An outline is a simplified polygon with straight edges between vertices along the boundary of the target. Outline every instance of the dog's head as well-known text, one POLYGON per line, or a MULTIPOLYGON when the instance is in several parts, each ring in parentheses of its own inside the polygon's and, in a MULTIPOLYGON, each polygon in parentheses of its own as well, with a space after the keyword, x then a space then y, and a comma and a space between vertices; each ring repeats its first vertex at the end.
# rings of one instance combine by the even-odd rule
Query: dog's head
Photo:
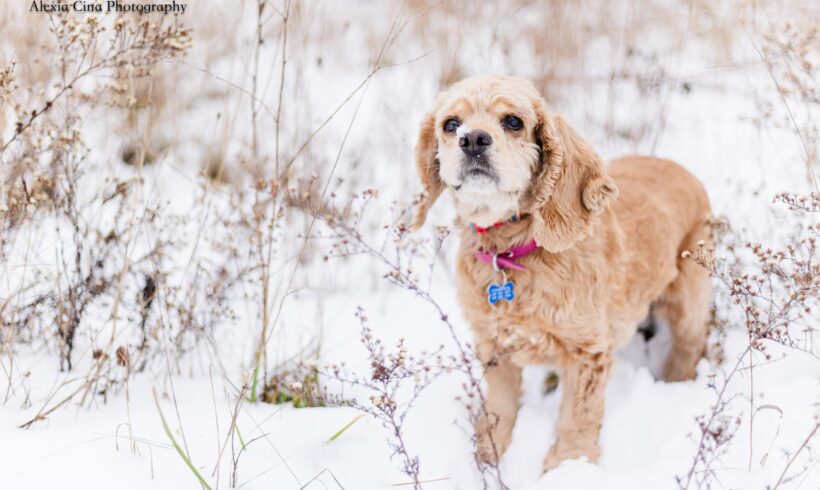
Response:
POLYGON ((600 158, 586 141, 559 116, 549 113, 544 100, 529 81, 515 77, 491 75, 465 79, 439 95, 434 109, 423 118, 416 151, 416 162, 425 193, 416 207, 413 228, 418 229, 423 224, 428 210, 446 187, 452 192, 457 212, 463 220, 486 226, 515 214, 530 213, 533 219, 533 236, 541 247, 554 252, 565 250, 589 233, 595 216, 601 213, 618 194, 617 186, 606 174, 600 158))

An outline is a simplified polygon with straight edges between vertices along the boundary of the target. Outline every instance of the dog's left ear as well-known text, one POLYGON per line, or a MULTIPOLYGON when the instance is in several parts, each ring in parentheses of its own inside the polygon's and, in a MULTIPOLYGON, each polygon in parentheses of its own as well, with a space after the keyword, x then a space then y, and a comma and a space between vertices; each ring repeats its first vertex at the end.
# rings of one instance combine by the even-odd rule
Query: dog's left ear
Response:
POLYGON ((536 133, 541 152, 540 165, 533 187, 533 204, 531 210, 533 216, 534 238, 541 247, 551 252, 559 252, 567 249, 590 234, 596 218, 618 195, 618 189, 613 180, 607 175, 600 157, 588 142, 560 116, 551 114, 542 108, 539 112, 536 133))
POLYGON ((423 187, 423 193, 415 207, 411 230, 418 230, 425 222, 427 213, 442 192, 443 186, 439 176, 439 162, 437 158, 438 147, 435 132, 435 115, 431 110, 422 120, 415 152, 417 170, 423 187))

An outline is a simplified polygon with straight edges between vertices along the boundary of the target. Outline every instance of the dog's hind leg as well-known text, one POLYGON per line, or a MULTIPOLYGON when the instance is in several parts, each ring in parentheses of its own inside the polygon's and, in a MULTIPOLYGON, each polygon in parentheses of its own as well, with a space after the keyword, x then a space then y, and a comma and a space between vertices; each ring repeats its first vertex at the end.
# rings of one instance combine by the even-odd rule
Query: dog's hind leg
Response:
MULTIPOLYGON (((677 262, 678 274, 657 302, 655 312, 669 324, 673 342, 672 347, 664 366, 664 378, 668 381, 677 381, 693 379, 696 374, 695 367, 700 358, 704 355, 708 336, 711 295, 711 280, 707 271, 690 259, 678 257, 677 262)), ((698 240, 709 237, 709 231, 704 227, 699 227, 684 240, 683 250, 696 248, 698 240)))

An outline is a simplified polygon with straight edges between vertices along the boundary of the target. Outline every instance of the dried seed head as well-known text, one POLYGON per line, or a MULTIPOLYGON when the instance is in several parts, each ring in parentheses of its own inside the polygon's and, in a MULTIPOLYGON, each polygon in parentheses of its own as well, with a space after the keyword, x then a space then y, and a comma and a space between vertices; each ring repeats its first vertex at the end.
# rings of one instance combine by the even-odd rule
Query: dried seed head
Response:
POLYGON ((117 347, 116 354, 117 364, 130 370, 131 360, 130 355, 128 351, 124 346, 117 347))

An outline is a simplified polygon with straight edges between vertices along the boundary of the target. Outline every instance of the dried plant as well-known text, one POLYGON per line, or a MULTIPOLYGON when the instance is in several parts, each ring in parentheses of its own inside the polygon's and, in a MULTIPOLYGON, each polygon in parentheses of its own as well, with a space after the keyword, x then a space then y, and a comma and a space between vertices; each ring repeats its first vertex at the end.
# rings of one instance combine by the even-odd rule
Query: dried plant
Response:
POLYGON ((453 368, 453 359, 449 359, 442 355, 443 346, 431 353, 421 352, 417 357, 408 353, 403 340, 399 340, 393 350, 388 351, 382 341, 374 336, 367 324, 368 319, 360 306, 355 313, 361 324, 361 339, 367 351, 371 370, 366 374, 351 373, 344 365, 334 365, 322 370, 324 376, 348 386, 358 387, 370 393, 369 404, 339 395, 335 397, 335 404, 356 408, 378 420, 389 432, 393 455, 400 457, 403 472, 410 478, 415 489, 422 489, 419 457, 411 452, 406 441, 405 421, 419 395, 438 377, 453 368))
MULTIPOLYGON (((483 488, 506 488, 496 457, 489 461, 483 456, 479 441, 480 436, 486 438, 492 451, 498 453, 489 425, 485 435, 476 434, 474 430, 480 420, 493 420, 498 417, 488 411, 482 382, 484 366, 477 358, 471 344, 461 339, 445 311, 429 291, 429 280, 426 287, 415 269, 416 264, 423 255, 424 243, 410 237, 404 222, 408 214, 407 209, 398 210, 395 224, 383 226, 388 233, 384 244, 378 248, 370 244, 359 228, 368 206, 379 194, 374 190, 368 190, 356 195, 344 206, 337 208, 327 203, 320 206, 309 201, 302 203, 302 209, 312 209, 315 216, 326 224, 332 234, 326 235, 317 234, 310 238, 331 240, 331 251, 325 258, 365 255, 375 259, 388 269, 383 277, 391 283, 413 294, 431 307, 447 330, 455 353, 447 357, 443 364, 439 358, 429 366, 430 371, 423 374, 420 385, 423 389, 431 379, 424 377, 431 373, 438 375, 443 369, 459 373, 465 378, 462 384, 463 393, 456 398, 465 408, 465 417, 471 428, 475 464, 482 477, 483 488), (386 252, 388 241, 392 242, 394 249, 392 255, 386 252)), ((436 257, 449 233, 446 228, 440 228, 432 246, 432 253, 424 268, 432 275, 436 257)), ((383 365, 383 351, 376 348, 379 344, 368 347, 372 367, 383 365)), ((413 459, 405 457, 404 471, 418 483, 418 471, 413 459)), ((373 341, 365 335, 365 342, 373 341)), ((413 368, 424 369, 419 364, 413 368)))
POLYGON ((320 383, 316 360, 312 360, 299 365, 293 369, 280 371, 273 374, 267 382, 263 390, 262 401, 275 404, 291 403, 295 408, 318 407, 325 407, 328 403, 326 390, 320 383))
POLYGON ((794 132, 801 143, 804 154, 807 176, 814 189, 818 189, 815 172, 819 159, 820 131, 814 119, 820 100, 820 89, 816 83, 820 70, 820 31, 811 17, 795 23, 775 24, 763 31, 763 43, 759 49, 755 43, 755 48, 764 63, 776 91, 779 103, 786 112, 778 117, 773 104, 763 104, 766 109, 762 118, 770 121, 774 126, 787 128, 794 132))
MULTIPOLYGON (((53 16, 50 27, 59 61, 54 71, 49 90, 36 94, 13 83, 14 64, 0 71, 0 101, 17 115, 11 136, 0 144, 0 219, 0 260, 8 260, 21 229, 42 233, 51 229, 57 238, 54 249, 55 269, 42 269, 33 265, 31 274, 20 277, 19 286, 0 302, 2 318, 1 340, 11 353, 15 342, 57 343, 62 371, 74 370, 79 356, 86 371, 82 385, 59 400, 47 402, 26 427, 77 397, 83 405, 97 396, 106 397, 112 387, 118 386, 135 372, 141 371, 156 352, 149 349, 157 335, 158 324, 151 324, 151 310, 160 294, 165 308, 175 307, 161 265, 163 256, 178 243, 167 237, 174 220, 157 219, 162 215, 161 204, 138 206, 136 198, 142 192, 143 180, 140 176, 105 179, 93 193, 87 189, 94 166, 88 158, 91 152, 82 134, 87 110, 99 102, 101 92, 112 89, 111 79, 137 80, 149 76, 158 61, 183 54, 191 42, 188 30, 175 22, 167 26, 163 22, 129 21, 120 16, 107 26, 93 16, 53 16), (107 311, 103 327, 87 320, 89 311, 107 311), (75 352, 80 332, 85 340, 81 352, 75 352), (137 242, 145 232, 156 239, 137 242), (122 318, 135 316, 141 319, 135 324, 122 318), (135 345, 125 345, 138 336, 141 340, 135 345)), ((219 304, 219 289, 210 292, 219 304)))
POLYGON ((817 257, 820 243, 820 224, 813 217, 820 209, 820 194, 805 196, 782 193, 775 196, 775 201, 788 206, 799 224, 797 233, 787 238, 785 245, 779 248, 770 248, 758 243, 723 242, 720 251, 705 247, 702 241, 697 249, 683 252, 683 258, 689 258, 708 270, 721 288, 728 293, 731 307, 736 314, 734 318, 747 334, 748 344, 721 381, 715 376, 710 377, 709 388, 715 392, 716 399, 710 413, 698 417, 699 437, 696 455, 687 474, 677 480, 682 488, 709 488, 715 477, 714 465, 725 452, 742 420, 729 408, 738 397, 730 394, 735 387, 733 381, 739 371, 749 371, 749 471, 752 465, 753 453, 754 417, 763 407, 755 403, 754 370, 763 368, 755 357, 756 353, 768 361, 772 360, 769 345, 775 344, 811 355, 820 360, 814 336, 820 297, 820 262, 817 257))

